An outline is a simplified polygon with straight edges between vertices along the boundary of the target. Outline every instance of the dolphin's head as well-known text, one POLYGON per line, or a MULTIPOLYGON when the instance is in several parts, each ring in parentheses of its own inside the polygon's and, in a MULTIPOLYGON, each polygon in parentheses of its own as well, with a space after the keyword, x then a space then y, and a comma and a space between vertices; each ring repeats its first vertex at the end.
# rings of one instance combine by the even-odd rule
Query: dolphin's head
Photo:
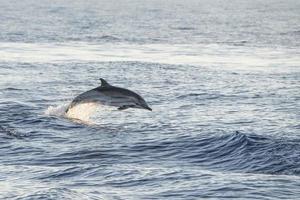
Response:
POLYGON ((153 110, 151 109, 143 98, 139 96, 137 99, 139 100, 136 102, 136 107, 135 105, 136 108, 145 109, 151 111, 153 110))

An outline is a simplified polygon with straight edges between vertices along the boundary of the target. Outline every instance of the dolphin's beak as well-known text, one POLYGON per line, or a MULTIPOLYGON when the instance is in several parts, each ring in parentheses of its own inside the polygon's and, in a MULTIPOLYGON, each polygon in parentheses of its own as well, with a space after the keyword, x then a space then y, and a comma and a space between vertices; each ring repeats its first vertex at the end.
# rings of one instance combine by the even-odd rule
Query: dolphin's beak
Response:
POLYGON ((148 110, 151 111, 153 110, 148 106, 146 105, 144 106, 143 107, 143 108, 148 110))

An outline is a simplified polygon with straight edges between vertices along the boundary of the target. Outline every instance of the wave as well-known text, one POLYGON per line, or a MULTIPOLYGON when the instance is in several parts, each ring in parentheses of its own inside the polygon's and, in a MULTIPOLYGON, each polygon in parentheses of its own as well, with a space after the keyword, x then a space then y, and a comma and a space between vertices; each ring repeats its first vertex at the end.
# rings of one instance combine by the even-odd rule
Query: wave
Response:
MULTIPOLYGON (((127 162, 138 157, 140 162, 160 162, 164 161, 177 163, 177 165, 192 165, 196 167, 207 169, 213 171, 230 171, 242 173, 267 174, 274 175, 300 175, 300 140, 280 139, 276 139, 253 134, 245 134, 240 132, 236 132, 231 134, 222 134, 190 136, 187 135, 171 139, 132 143, 131 145, 125 144, 120 144, 117 149, 112 148, 108 150, 102 149, 98 150, 86 149, 81 149, 74 152, 62 153, 50 158, 40 158, 31 162, 41 163, 49 165, 73 164, 85 162, 86 163, 93 163, 101 159, 102 163, 123 162, 127 162)), ((69 176, 69 172, 59 172, 59 174, 55 173, 51 175, 60 177, 69 176)))
POLYGON ((212 99, 217 99, 221 97, 223 97, 226 95, 217 94, 201 93, 191 93, 187 94, 181 95, 176 98, 181 99, 190 99, 190 98, 194 99, 198 99, 202 100, 207 99, 207 100, 212 99))
POLYGON ((193 27, 186 26, 182 26, 180 27, 176 27, 172 28, 172 29, 184 31, 188 31, 195 30, 195 28, 193 27))
POLYGON ((162 157, 171 157, 174 159, 215 170, 233 171, 251 173, 274 174, 296 175, 300 175, 300 141, 285 139, 275 139, 252 134, 245 134, 238 131, 232 134, 205 136, 202 135, 193 137, 183 136, 172 141, 164 141, 155 145, 143 144, 138 144, 133 148, 137 151, 151 151, 152 154, 156 153, 162 157))
MULTIPOLYGON (((25 195, 19 196, 20 195, 16 196, 11 195, 10 198, 14 197, 18 199, 30 200, 33 199, 50 199, 48 198, 55 199, 79 199, 86 200, 91 199, 91 195, 89 193, 88 195, 82 192, 77 192, 76 190, 72 190, 65 187, 58 187, 60 188, 54 187, 52 189, 50 184, 50 188, 45 185, 48 183, 43 183, 42 185, 47 189, 39 189, 41 190, 34 189, 36 190, 30 192, 25 195)), ((96 197, 93 198, 96 199, 96 197)))
POLYGON ((109 42, 117 42, 121 41, 121 39, 117 37, 110 35, 104 35, 102 36, 88 36, 86 37, 87 41, 95 41, 93 42, 97 41, 100 42, 98 41, 109 42))
POLYGON ((300 30, 293 30, 295 31, 283 32, 279 34, 281 35, 290 35, 299 36, 300 34, 300 30))
POLYGON ((9 91, 18 91, 29 90, 27 89, 23 89, 11 87, 6 87, 8 88, 4 88, 0 90, 9 91))
MULTIPOLYGON (((134 143, 130 145, 126 144, 120 144, 117 149, 101 150, 82 149, 76 152, 62 153, 50 158, 41 158, 31 162, 41 163, 50 165, 71 164, 80 163, 84 161, 86 163, 93 163, 100 159, 103 163, 120 162, 126 162, 134 158, 140 158, 138 162, 146 162, 152 160, 151 162, 162 161, 175 162, 179 165, 190 165, 214 171, 230 171, 242 173, 267 174, 274 175, 300 175, 300 140, 295 140, 278 138, 276 139, 253 134, 245 134, 237 131, 231 134, 200 135, 191 137, 187 135, 161 141, 160 140, 134 143)), ((69 175, 64 173, 59 176, 69 175)))
POLYGON ((300 175, 300 170, 299 166, 300 162, 300 146, 299 142, 265 137, 258 135, 247 135, 240 132, 233 133, 235 134, 221 136, 214 138, 208 138, 209 142, 207 143, 200 140, 199 143, 193 146, 189 147, 191 155, 186 156, 182 156, 182 158, 190 159, 191 162, 200 164, 205 162, 214 168, 221 168, 225 170, 233 170, 245 172, 271 174, 285 174, 300 175), (196 147, 201 147, 203 147, 201 151, 196 147))

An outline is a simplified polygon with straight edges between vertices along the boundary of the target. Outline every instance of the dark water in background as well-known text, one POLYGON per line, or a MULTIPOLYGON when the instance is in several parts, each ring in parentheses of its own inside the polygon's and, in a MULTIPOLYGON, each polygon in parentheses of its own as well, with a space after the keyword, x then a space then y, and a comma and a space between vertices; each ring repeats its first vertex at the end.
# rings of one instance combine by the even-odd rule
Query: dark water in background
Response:
POLYGON ((203 1, 67 1, 1 1, 0 7, 0 199, 224 199, 300 199, 300 194, 300 1, 203 1), (77 94, 97 86, 99 77, 103 77, 113 84, 131 89, 141 94, 155 111, 151 112, 133 109, 122 112, 111 109, 99 111, 92 119, 90 124, 77 123, 61 116, 63 108, 77 94))

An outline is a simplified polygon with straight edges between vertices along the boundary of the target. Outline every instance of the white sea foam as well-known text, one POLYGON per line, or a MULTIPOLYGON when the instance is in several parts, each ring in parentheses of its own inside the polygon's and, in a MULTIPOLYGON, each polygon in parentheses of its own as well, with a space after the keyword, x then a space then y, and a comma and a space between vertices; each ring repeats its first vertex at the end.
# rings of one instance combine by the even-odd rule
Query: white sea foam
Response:
POLYGON ((299 50, 295 49, 280 48, 276 49, 272 48, 245 47, 211 44, 210 45, 204 44, 143 44, 139 45, 135 44, 91 44, 83 42, 72 42, 61 44, 50 43, 46 44, 32 43, 14 43, 2 42, 0 45, 0 52, 1 56, 0 61, 25 62, 55 62, 78 61, 106 62, 111 61, 130 61, 151 62, 169 64, 181 64, 209 66, 235 67, 252 69, 254 67, 263 67, 278 66, 278 63, 284 63, 285 66, 298 66, 300 62, 299 55, 299 50))

